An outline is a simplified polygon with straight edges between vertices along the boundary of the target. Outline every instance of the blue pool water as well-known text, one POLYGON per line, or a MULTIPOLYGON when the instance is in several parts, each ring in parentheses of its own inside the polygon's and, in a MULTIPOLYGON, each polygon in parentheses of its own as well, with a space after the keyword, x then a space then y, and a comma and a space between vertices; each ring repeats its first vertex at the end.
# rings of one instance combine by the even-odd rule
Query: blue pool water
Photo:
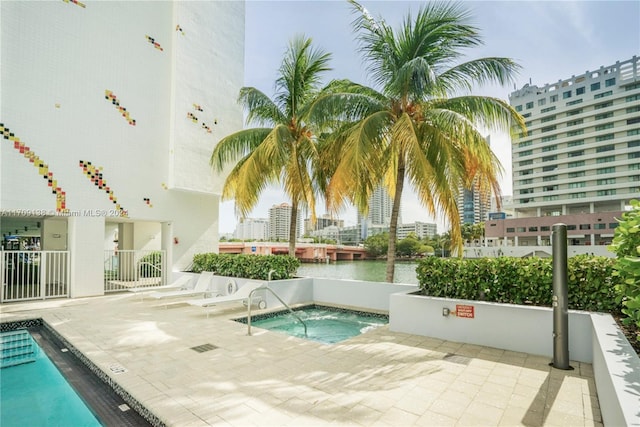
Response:
POLYGON ((5 427, 21 427, 25 426, 34 427, 48 427, 55 426, 66 427, 101 426, 100 422, 64 378, 42 349, 36 347, 34 362, 7 367, 0 369, 0 426, 5 427))
POLYGON ((388 316, 319 307, 314 306, 295 310, 295 313, 307 324, 307 336, 304 335, 304 327, 295 316, 288 312, 284 312, 269 314, 267 318, 256 317, 256 320, 252 319, 252 326, 285 333, 294 336, 324 343, 336 343, 361 334, 367 331, 388 323, 388 316))

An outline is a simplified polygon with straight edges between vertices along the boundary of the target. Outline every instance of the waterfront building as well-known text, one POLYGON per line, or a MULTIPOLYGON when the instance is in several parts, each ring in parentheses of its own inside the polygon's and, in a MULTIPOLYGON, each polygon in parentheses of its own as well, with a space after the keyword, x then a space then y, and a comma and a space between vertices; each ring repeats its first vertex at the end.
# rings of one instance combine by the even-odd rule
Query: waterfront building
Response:
POLYGON ((61 265, 65 273, 55 280, 73 297, 104 294, 106 285, 105 262, 124 251, 159 250, 165 254, 162 275, 188 268, 195 253, 217 252, 219 202, 225 176, 213 174, 209 162, 210 152, 220 138, 243 128, 243 113, 236 100, 244 79, 244 50, 245 2, 51 2, 2 2, 0 6, 2 45, 0 171, 0 225, 3 236, 21 229, 38 233, 42 251, 58 251, 69 258, 61 265))
POLYGON ((434 223, 427 223, 421 222, 415 221, 417 222, 406 224, 402 224, 398 226, 397 231, 397 239, 400 240, 406 238, 412 232, 418 239, 431 238, 437 235, 437 225, 434 223))
MULTIPOLYGON (((269 210, 269 237, 272 241, 283 240, 288 241, 291 221, 291 214, 292 206, 286 203, 283 203, 279 205, 273 205, 269 210)), ((300 228, 302 223, 300 210, 298 211, 297 222, 296 238, 300 237, 300 228)))
POLYGON ((270 237, 270 223, 269 219, 263 218, 243 218, 237 223, 234 235, 234 239, 247 240, 268 240, 270 237))
POLYGON ((528 134, 520 136, 512 145, 513 173, 513 202, 514 218, 487 222, 485 230, 486 237, 495 245, 523 246, 546 245, 549 240, 549 227, 551 222, 568 224, 570 244, 580 246, 604 246, 611 242, 616 222, 629 200, 640 196, 640 58, 633 58, 542 86, 528 84, 509 95, 510 104, 526 119, 528 134))
POLYGON ((339 219, 332 216, 328 214, 324 214, 321 216, 316 218, 315 224, 308 218, 304 220, 304 234, 309 235, 316 231, 322 230, 327 227, 335 227, 340 228, 344 227, 344 220, 339 219))

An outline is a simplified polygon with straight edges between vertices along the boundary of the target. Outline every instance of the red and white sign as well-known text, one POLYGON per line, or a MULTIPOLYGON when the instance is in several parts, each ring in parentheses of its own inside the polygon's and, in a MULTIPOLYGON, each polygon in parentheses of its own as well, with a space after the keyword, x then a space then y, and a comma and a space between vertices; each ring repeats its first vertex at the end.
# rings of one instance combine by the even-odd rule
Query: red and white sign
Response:
POLYGON ((456 315, 457 317, 468 318, 474 318, 474 306, 470 305, 456 305, 456 315))

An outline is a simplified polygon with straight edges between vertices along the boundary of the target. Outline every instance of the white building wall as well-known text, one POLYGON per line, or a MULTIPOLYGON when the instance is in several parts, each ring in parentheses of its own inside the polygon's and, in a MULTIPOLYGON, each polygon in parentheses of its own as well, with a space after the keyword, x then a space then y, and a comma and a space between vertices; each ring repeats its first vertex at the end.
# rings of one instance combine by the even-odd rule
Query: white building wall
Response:
MULTIPOLYGON (((157 239, 172 245, 172 269, 180 269, 189 265, 195 253, 217 251, 218 209, 220 191, 224 177, 213 175, 208 163, 211 152, 219 138, 242 128, 242 111, 235 101, 243 82, 244 54, 244 2, 87 2, 85 7, 59 2, 1 2, 1 97, 0 113, 3 137, 0 141, 0 207, 3 211, 24 210, 33 216, 66 218, 70 215, 97 221, 105 234, 105 222, 153 222, 172 232, 173 237, 157 239)), ((73 246, 77 251, 96 244, 103 251, 107 235, 96 240, 76 240, 73 246)))

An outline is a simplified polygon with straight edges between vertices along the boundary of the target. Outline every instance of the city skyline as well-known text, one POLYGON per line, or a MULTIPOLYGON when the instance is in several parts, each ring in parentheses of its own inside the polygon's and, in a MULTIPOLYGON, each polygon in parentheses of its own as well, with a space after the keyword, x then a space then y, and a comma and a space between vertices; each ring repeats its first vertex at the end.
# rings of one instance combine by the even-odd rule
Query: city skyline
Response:
MULTIPOLYGON (((640 53, 640 32, 635 18, 640 14, 640 3, 627 1, 601 2, 486 2, 468 1, 461 4, 470 12, 470 19, 479 29, 485 44, 468 51, 469 58, 488 56, 504 56, 513 58, 523 67, 514 84, 507 87, 490 86, 474 89, 473 93, 507 99, 509 94, 530 82, 538 86, 558 81, 640 53)), ((245 85, 256 87, 271 96, 276 73, 289 40, 295 35, 302 33, 313 39, 314 45, 334 54, 331 63, 333 69, 326 77, 326 82, 333 78, 347 78, 360 83, 369 84, 351 27, 352 16, 348 2, 326 1, 298 1, 294 2, 248 1, 246 5, 245 64, 245 85), (266 37, 265 22, 270 23, 266 37), (304 16, 315 16, 312 21, 304 16)), ((421 2, 362 1, 364 5, 374 17, 382 16, 395 29, 409 10, 416 12, 421 2)), ((512 194, 511 149, 508 135, 487 131, 491 136, 492 146, 504 168, 501 184, 504 196, 512 194)), ((404 222, 424 221, 438 223, 439 229, 445 230, 449 227, 442 220, 428 216, 414 194, 408 192, 403 199, 404 222)), ((270 206, 289 201, 278 187, 270 187, 265 190, 250 217, 265 217, 270 206)), ((232 232, 238 219, 235 215, 233 200, 220 203, 220 233, 232 232)), ((357 221, 356 209, 348 208, 337 214, 345 220, 345 225, 354 225, 357 221)), ((326 212, 320 199, 316 215, 322 215, 326 212)), ((225 135, 215 135, 216 142, 225 135)))

